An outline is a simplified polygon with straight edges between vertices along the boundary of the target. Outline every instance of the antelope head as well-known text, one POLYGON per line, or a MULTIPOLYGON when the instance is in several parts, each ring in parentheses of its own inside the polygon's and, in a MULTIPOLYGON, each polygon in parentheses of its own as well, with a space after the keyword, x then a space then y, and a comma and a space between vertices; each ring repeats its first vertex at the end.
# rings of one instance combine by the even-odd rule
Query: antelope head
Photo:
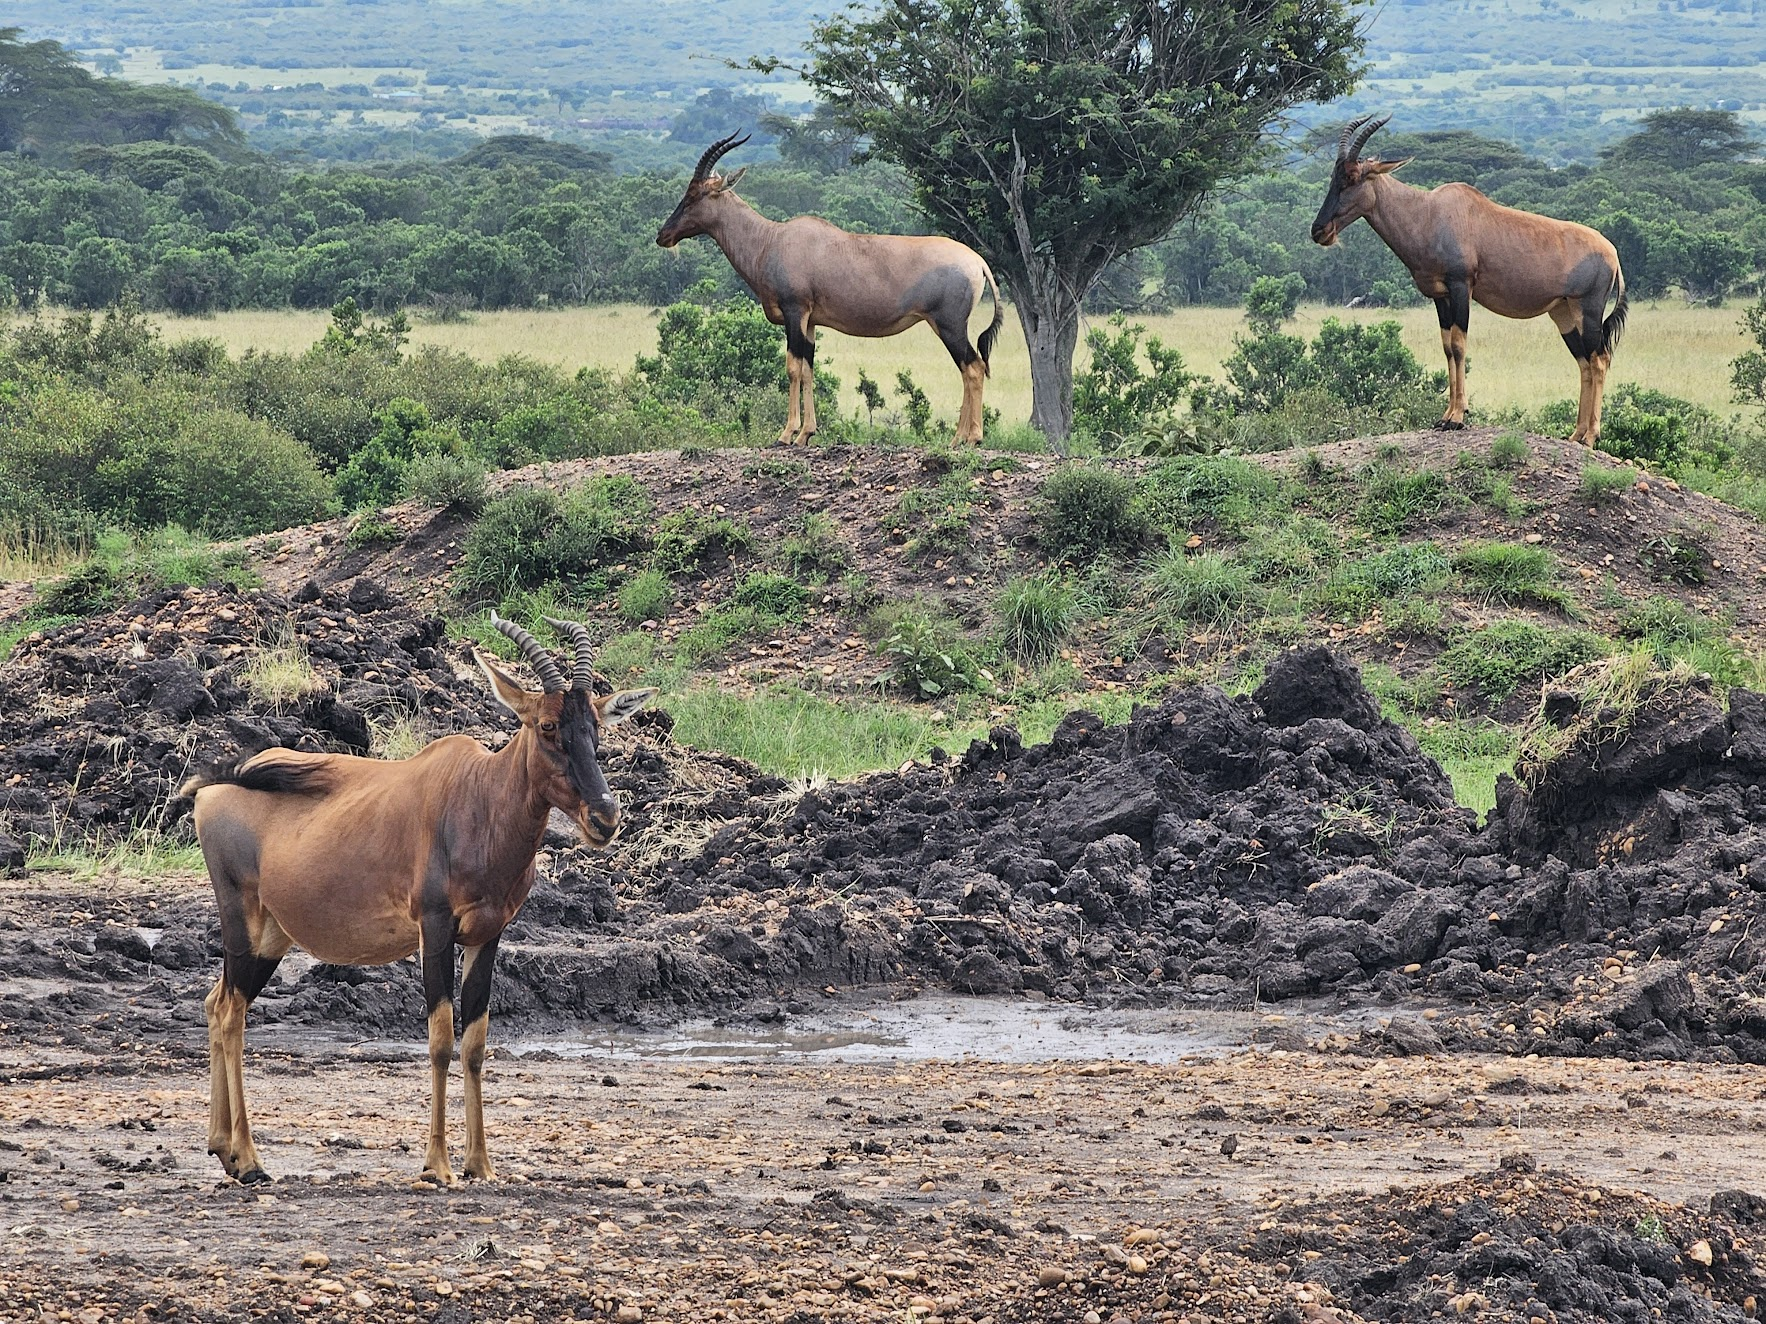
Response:
POLYGON ((568 682, 556 659, 528 631, 491 613, 491 625, 515 643, 542 681, 540 692, 529 691, 482 652, 474 654, 497 699, 519 717, 522 727, 517 739, 526 740, 525 771, 538 797, 573 820, 587 843, 598 850, 612 841, 621 813, 597 761, 601 734, 636 714, 658 692, 654 689, 627 690, 600 697, 594 695, 589 633, 580 623, 545 619, 574 645, 573 672, 568 682))
POLYGON ((718 199, 735 188, 747 168, 743 167, 726 177, 712 172, 712 168, 721 157, 748 141, 748 135, 733 134, 712 144, 702 155, 681 201, 657 235, 657 245, 671 249, 683 239, 707 233, 718 199))
POLYGON ((1368 138, 1391 119, 1389 115, 1375 119, 1365 116, 1350 122, 1340 136, 1329 191, 1311 229, 1312 240, 1322 246, 1332 246, 1342 230, 1371 211, 1375 205, 1375 192, 1370 183, 1374 177, 1397 170, 1409 161, 1360 160, 1360 153, 1368 138))

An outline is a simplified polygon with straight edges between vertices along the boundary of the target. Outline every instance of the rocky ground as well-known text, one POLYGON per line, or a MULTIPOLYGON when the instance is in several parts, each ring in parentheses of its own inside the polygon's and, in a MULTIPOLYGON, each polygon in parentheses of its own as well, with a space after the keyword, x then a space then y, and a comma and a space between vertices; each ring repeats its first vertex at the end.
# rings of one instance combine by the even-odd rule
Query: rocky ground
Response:
POLYGON ((1752 1255, 1766 1203, 1752 1195, 1765 1154, 1759 1084, 1744 1067, 1443 1056, 1402 1062, 1345 1054, 1296 1017, 1269 1023, 1293 1044, 1153 1063, 933 1061, 830 1063, 495 1055, 487 1070, 490 1138, 501 1180, 439 1191, 417 1182, 427 1081, 419 1057, 261 1029, 246 1074, 271 1187, 226 1184, 204 1150, 206 1072, 194 1035, 121 1055, 0 1048, 0 1316, 17 1319, 228 1321, 254 1319, 889 1321, 1417 1321, 1443 1317, 1553 1324, 1753 1319, 1762 1278, 1752 1255))

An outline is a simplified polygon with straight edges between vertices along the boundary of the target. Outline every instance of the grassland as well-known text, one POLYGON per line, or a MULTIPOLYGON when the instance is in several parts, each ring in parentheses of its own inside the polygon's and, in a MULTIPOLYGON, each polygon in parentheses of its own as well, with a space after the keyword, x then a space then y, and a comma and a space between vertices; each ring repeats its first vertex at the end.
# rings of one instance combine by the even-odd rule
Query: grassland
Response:
MULTIPOLYGON (((637 354, 655 352, 656 312, 632 305, 479 313, 467 322, 437 323, 417 318, 412 341, 455 349, 489 360, 517 353, 573 370, 584 365, 625 371, 637 354)), ((1694 401, 1727 415, 1730 411, 1729 363, 1750 344, 1739 327, 1739 307, 1703 308, 1666 301, 1635 305, 1608 386, 1632 380, 1694 401)), ((1575 366, 1547 319, 1517 322, 1473 310, 1468 376, 1473 409, 1534 408, 1575 395, 1575 366)), ((945 351, 927 329, 915 328, 891 339, 863 340, 823 331, 818 362, 842 380, 841 410, 860 409, 855 386, 861 368, 892 394, 896 372, 909 370, 941 415, 954 418, 960 399, 960 381, 945 351)), ((236 354, 245 350, 298 351, 317 341, 329 319, 323 311, 239 311, 196 320, 160 315, 156 319, 170 337, 214 336, 236 354)), ((1134 319, 1182 353, 1192 368, 1215 376, 1245 324, 1239 309, 1196 308, 1134 319)), ((1441 361, 1439 333, 1432 306, 1394 310, 1350 310, 1303 306, 1291 330, 1310 338, 1327 316, 1366 322, 1397 319, 1406 343, 1424 364, 1435 368, 1441 361)), ((1009 308, 986 396, 1008 425, 1029 419, 1031 384, 1021 327, 1009 308)))

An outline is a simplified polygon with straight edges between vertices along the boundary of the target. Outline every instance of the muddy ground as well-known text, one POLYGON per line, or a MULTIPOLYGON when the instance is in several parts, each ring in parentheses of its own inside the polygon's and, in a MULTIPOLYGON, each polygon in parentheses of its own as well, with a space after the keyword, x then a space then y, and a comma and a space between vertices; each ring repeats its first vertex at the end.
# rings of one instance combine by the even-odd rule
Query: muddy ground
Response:
MULTIPOLYGON (((497 1050, 487 1070, 490 1138, 500 1180, 439 1191, 418 1183, 428 1075, 410 1045, 362 1044, 282 1027, 255 1031, 246 1075, 270 1187, 239 1188, 204 1153, 206 1075, 197 1030, 128 1052, 0 1046, 0 1318, 82 1320, 406 1319, 491 1320, 1409 1321, 1459 1317, 1492 1321, 1742 1320, 1762 1284, 1750 1243, 1762 1233, 1766 1111, 1756 1071, 1744 1067, 1449 1055, 1398 1060, 1350 1054, 1328 1016, 1254 1014, 1229 1029, 1242 1045, 1162 1061, 924 1059, 907 1043, 890 1059, 827 1061, 834 1054, 667 1059, 640 1037, 586 1058, 497 1050)), ((1115 1051, 1145 1055, 1160 1033, 1144 1021, 1115 1051)), ((1195 1015, 1171 1013, 1169 1034, 1193 1036, 1195 1015)), ((451 1127, 461 1143, 457 1078, 451 1127)))

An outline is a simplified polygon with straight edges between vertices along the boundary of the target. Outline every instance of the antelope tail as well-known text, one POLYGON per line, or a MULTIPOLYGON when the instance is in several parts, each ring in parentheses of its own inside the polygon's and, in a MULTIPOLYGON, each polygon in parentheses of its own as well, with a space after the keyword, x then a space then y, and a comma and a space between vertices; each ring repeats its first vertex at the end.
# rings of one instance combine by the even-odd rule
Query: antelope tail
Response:
POLYGON ((994 311, 991 323, 980 335, 977 348, 987 375, 991 375, 990 359, 991 351, 996 341, 1004 320, 1002 296, 996 278, 983 259, 983 269, 986 282, 992 289, 994 311))
POLYGON ((1616 282, 1618 295, 1616 304, 1611 314, 1607 316, 1602 325, 1603 352, 1610 354, 1615 348, 1621 337, 1625 326, 1628 309, 1628 300, 1622 271, 1616 273, 1616 282))
POLYGON ((183 783, 178 792, 180 797, 191 797, 206 786, 229 784, 247 789, 274 793, 319 794, 327 790, 324 768, 316 766, 292 766, 275 762, 252 766, 253 755, 230 764, 205 766, 183 783))

